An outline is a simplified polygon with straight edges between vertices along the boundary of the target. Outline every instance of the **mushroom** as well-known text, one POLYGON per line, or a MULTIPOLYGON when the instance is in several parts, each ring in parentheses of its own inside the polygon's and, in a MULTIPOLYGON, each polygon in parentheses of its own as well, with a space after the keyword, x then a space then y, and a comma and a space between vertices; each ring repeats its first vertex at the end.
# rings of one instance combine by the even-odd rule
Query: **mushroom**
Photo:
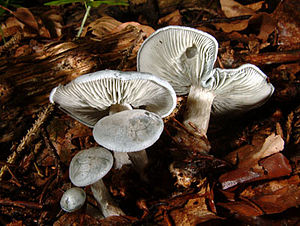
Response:
POLYGON ((118 152, 126 152, 128 155, 143 179, 147 179, 143 175, 143 171, 148 160, 145 149, 157 141, 163 131, 164 123, 160 116, 154 113, 140 109, 135 109, 133 110, 125 110, 103 118, 96 123, 93 130, 94 137, 97 143, 106 148, 118 152))
POLYGON ((237 113, 249 110, 260 106, 265 103, 274 92, 274 87, 268 82, 267 77, 260 69, 255 66, 250 64, 246 64, 234 69, 213 69, 217 57, 218 43, 214 37, 202 31, 192 28, 180 26, 169 26, 158 30, 149 36, 143 43, 138 52, 137 61, 137 71, 152 73, 161 78, 169 82, 173 87, 177 95, 183 95, 188 94, 187 105, 187 109, 184 116, 184 124, 192 133, 196 134, 192 125, 196 126, 201 136, 206 136, 211 112, 215 115, 221 115, 231 113, 237 113))
MULTIPOLYGON (((176 95, 171 85, 167 82, 149 73, 135 72, 123 72, 112 70, 105 70, 83 75, 64 86, 59 86, 53 89, 49 98, 51 103, 57 103, 61 109, 77 120, 92 128, 103 116, 111 115, 124 110, 131 110, 134 108, 142 108, 148 111, 153 112, 162 117, 166 117, 172 112, 176 105, 176 95)), ((127 154, 114 152, 116 168, 120 168, 128 158, 127 154)))
POLYGON ((86 198, 86 194, 84 190, 80 188, 76 187, 73 187, 64 192, 63 196, 62 196, 60 201, 60 205, 63 210, 67 212, 73 212, 81 208, 85 202, 86 198))
POLYGON ((89 149, 80 151, 72 158, 69 169, 69 176, 72 183, 77 186, 80 187, 91 185, 91 189, 94 196, 100 206, 102 213, 105 217, 117 215, 124 215, 123 211, 115 204, 102 180, 102 179, 109 171, 112 167, 113 163, 113 156, 109 151, 104 148, 100 147, 94 147, 89 149))

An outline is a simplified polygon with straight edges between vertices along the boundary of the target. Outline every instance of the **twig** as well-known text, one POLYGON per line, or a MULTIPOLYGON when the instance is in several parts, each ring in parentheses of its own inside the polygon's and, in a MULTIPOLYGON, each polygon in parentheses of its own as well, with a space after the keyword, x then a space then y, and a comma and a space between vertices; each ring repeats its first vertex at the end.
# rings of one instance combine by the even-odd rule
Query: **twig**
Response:
POLYGON ((7 169, 10 174, 12 177, 14 183, 19 187, 21 187, 21 185, 17 178, 16 177, 7 165, 7 169))
POLYGON ((7 8, 1 5, 0 4, 0 8, 4 9, 4 10, 9 12, 10 13, 14 15, 14 12, 7 8))
POLYGON ((58 154, 56 149, 52 143, 49 139, 49 135, 45 129, 41 129, 43 130, 41 131, 43 135, 44 141, 47 148, 47 149, 51 151, 54 159, 55 159, 55 163, 57 171, 57 176, 60 177, 62 176, 60 161, 60 158, 58 154))
POLYGON ((48 178, 46 183, 40 195, 39 200, 39 204, 42 204, 42 202, 44 195, 47 190, 48 187, 50 186, 51 182, 55 175, 57 175, 57 173, 52 174, 49 178, 48 178))
POLYGON ((247 55, 243 57, 242 55, 241 57, 245 62, 249 62, 256 65, 274 64, 283 63, 294 62, 298 62, 300 59, 300 50, 292 50, 294 51, 278 52, 271 52, 255 54, 247 55))
POLYGON ((45 176, 41 173, 41 172, 36 163, 34 161, 34 166, 36 170, 38 175, 42 178, 45 176))
MULTIPOLYGON (((16 160, 18 156, 22 151, 25 147, 27 145, 33 140, 34 135, 35 135, 38 133, 41 126, 53 110, 53 104, 48 104, 46 108, 38 115, 38 119, 34 122, 33 126, 28 130, 27 134, 23 138, 18 146, 14 152, 8 157, 7 162, 7 163, 11 164, 15 163, 16 160)), ((1 167, 0 174, 0 182, 2 179, 4 174, 7 169, 7 165, 3 165, 5 166, 1 167)))
POLYGON ((28 208, 39 209, 43 208, 43 205, 37 203, 25 201, 14 201, 7 199, 0 199, 0 204, 3 205, 10 205, 19 207, 24 208, 28 208))

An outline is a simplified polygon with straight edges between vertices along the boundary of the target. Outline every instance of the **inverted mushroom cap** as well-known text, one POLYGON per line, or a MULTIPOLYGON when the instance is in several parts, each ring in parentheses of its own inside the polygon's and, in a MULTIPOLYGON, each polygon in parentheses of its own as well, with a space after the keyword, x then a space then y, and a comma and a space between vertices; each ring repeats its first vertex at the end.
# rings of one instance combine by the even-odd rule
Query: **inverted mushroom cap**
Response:
POLYGON ((133 72, 123 72, 111 70, 104 70, 93 73, 82 75, 64 86, 59 86, 53 89, 49 98, 51 103, 57 103, 61 109, 74 118, 86 125, 92 127, 100 119, 108 114, 110 106, 116 104, 130 104, 134 109, 142 106, 149 111, 154 112, 162 117, 169 115, 172 112, 176 105, 176 95, 171 85, 167 82, 149 73, 133 72))
POLYGON ((89 149, 80 151, 75 155, 71 161, 69 168, 69 175, 71 182, 75 185, 80 187, 90 185, 96 182, 106 175, 112 167, 113 163, 113 156, 109 151, 104 148, 100 147, 94 147, 89 149))
POLYGON ((73 212, 81 208, 83 205, 86 199, 86 194, 84 190, 80 188, 74 187, 73 187, 64 192, 63 196, 62 196, 60 201, 60 205, 63 210, 67 212, 73 212))
POLYGON ((212 113, 215 115, 219 115, 233 113, 237 113, 250 110, 258 107, 262 105, 270 98, 274 91, 274 88, 272 84, 268 82, 267 77, 259 68, 251 64, 246 64, 234 69, 221 69, 217 68, 213 71, 215 82, 212 90, 215 96, 215 98, 212 107, 212 113))
POLYGON ((130 152, 141 151, 155 143, 159 138, 163 130, 164 125, 161 117, 151 112, 139 109, 133 110, 125 110, 103 118, 96 123, 93 130, 93 136, 97 143, 106 148, 113 151, 122 152, 130 152))
MULTIPOLYGON (((260 69, 255 66, 250 64, 246 64, 236 69, 213 69, 217 54, 218 48, 218 44, 214 37, 206 33, 196 29, 180 26, 170 26, 159 29, 146 39, 139 50, 137 60, 137 70, 152 73, 169 82, 173 87, 178 95, 183 95, 191 92, 190 85, 197 88, 193 90, 205 90, 213 95, 212 113, 218 115, 232 113, 238 113, 258 107, 267 101, 274 91, 272 84, 267 81, 267 77, 260 69)), ((201 94, 194 92, 191 99, 197 99, 201 94)), ((190 109, 194 108, 191 105, 190 109)))
POLYGON ((167 81, 171 84, 178 95, 184 95, 188 93, 190 86, 198 84, 205 88, 208 88, 212 86, 213 79, 211 73, 217 56, 218 44, 215 38, 209 34, 193 28, 178 26, 170 26, 159 29, 150 35, 143 43, 138 52, 137 61, 137 71, 152 73, 167 81))

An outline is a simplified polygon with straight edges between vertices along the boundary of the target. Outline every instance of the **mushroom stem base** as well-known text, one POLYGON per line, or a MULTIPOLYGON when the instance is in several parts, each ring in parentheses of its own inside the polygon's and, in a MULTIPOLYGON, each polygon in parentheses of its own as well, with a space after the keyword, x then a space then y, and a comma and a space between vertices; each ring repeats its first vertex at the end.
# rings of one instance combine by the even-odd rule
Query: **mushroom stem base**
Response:
POLYGON ((149 161, 148 158, 146 151, 147 150, 140 150, 142 151, 133 152, 129 152, 127 153, 130 159, 133 164, 135 169, 143 180, 146 181, 147 181, 147 179, 145 173, 145 169, 149 161))
POLYGON ((95 183, 91 185, 91 189, 95 199, 96 199, 100 206, 102 213, 104 216, 105 217, 114 216, 125 215, 123 211, 117 206, 111 197, 105 185, 102 180, 101 178, 100 180, 95 183))
POLYGON ((140 150, 142 151, 132 152, 127 153, 130 159, 136 168, 136 169, 141 170, 145 168, 148 163, 148 159, 147 155, 146 150, 140 150))
POLYGON ((206 135, 208 128, 210 118, 211 108, 215 95, 209 90, 203 88, 199 86, 191 86, 187 101, 187 110, 184 116, 184 124, 187 128, 189 130, 193 133, 195 133, 195 129, 190 125, 190 123, 196 127, 199 132, 201 136, 206 136, 206 135))

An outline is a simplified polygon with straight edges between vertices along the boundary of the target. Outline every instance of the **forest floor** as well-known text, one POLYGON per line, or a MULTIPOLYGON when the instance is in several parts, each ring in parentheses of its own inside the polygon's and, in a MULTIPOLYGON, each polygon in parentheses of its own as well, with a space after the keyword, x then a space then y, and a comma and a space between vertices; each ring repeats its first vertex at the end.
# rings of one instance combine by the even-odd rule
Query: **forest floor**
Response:
POLYGON ((299 172, 300 154, 300 108, 299 104, 300 40, 300 6, 297 0, 272 1, 196 0, 187 1, 167 0, 131 0, 127 6, 112 6, 102 5, 92 9, 80 37, 75 39, 85 12, 84 6, 78 3, 55 6, 47 6, 40 4, 18 8, 11 6, 4 7, 0 19, 2 29, 0 47, 0 151, 0 224, 5 225, 195 225, 233 225, 295 225, 299 224, 300 184, 299 172), (188 26, 204 31, 214 36, 219 43, 218 56, 215 68, 235 68, 246 63, 251 63, 259 67, 268 77, 275 88, 275 92, 266 104, 242 115, 220 119, 211 117, 207 138, 211 148, 209 155, 201 152, 203 140, 188 133, 181 124, 187 96, 178 97, 177 109, 165 120, 165 129, 158 141, 147 150, 150 161, 145 172, 148 178, 147 182, 142 181, 130 164, 118 170, 113 169, 105 176, 104 181, 112 196, 126 215, 102 218, 89 186, 84 188, 87 194, 87 201, 81 209, 72 213, 67 213, 60 209, 60 198, 67 189, 73 187, 69 179, 68 170, 72 157, 80 151, 97 145, 92 136, 92 129, 71 118, 49 102, 49 92, 59 84, 64 84, 83 74, 106 69, 126 71, 136 71, 136 54, 144 40, 157 29, 170 25, 188 26), (174 139, 178 131, 183 135, 180 139, 174 139))

